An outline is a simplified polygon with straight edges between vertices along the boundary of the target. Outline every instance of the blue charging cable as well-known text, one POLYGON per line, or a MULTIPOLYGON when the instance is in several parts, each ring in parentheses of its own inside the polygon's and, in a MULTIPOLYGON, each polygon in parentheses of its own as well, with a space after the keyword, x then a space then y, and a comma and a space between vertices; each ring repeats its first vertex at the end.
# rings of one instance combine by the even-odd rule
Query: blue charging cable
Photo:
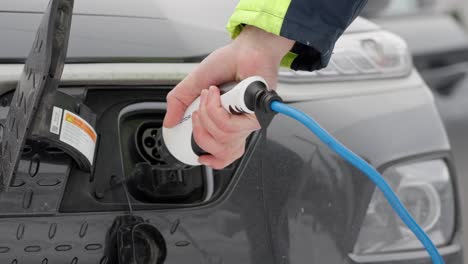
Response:
POLYGON ((357 155, 347 148, 332 136, 314 120, 302 112, 296 109, 278 101, 273 101, 270 106, 273 111, 290 117, 298 121, 308 128, 313 133, 323 142, 344 159, 353 165, 366 175, 383 193, 389 203, 401 219, 421 242, 435 264, 443 264, 444 262, 436 247, 428 236, 412 217, 379 172, 357 155))

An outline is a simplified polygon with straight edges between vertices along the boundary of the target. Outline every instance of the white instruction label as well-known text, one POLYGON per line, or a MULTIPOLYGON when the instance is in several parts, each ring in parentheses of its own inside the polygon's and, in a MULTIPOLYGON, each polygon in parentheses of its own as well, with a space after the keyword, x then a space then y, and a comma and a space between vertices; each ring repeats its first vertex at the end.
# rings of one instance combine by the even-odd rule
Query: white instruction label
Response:
POLYGON ((62 118, 63 109, 58 107, 53 106, 52 116, 51 119, 50 132, 58 135, 60 131, 60 127, 62 118))
POLYGON ((94 129, 83 119, 79 116, 66 110, 65 111, 63 117, 61 130, 59 139, 63 142, 75 148, 83 154, 89 161, 92 166, 94 157, 97 135, 94 129))

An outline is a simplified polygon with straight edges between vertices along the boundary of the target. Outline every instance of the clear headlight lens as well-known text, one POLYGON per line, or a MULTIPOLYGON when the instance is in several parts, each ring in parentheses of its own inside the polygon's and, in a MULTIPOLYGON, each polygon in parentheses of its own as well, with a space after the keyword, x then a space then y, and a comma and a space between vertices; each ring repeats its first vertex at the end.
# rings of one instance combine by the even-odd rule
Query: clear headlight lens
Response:
POLYGON ((342 36, 336 44, 330 63, 326 68, 314 72, 294 71, 283 69, 279 71, 279 77, 281 81, 297 81, 302 82, 306 81, 310 82, 337 81, 387 78, 407 76, 412 71, 412 60, 406 43, 399 37, 387 31, 379 31, 375 32, 355 33, 342 36))
MULTIPOLYGON (((454 193, 448 167, 443 160, 433 160, 392 167, 385 171, 383 175, 392 188, 417 222, 430 237, 435 244, 439 246, 447 244, 453 233, 455 222, 454 193)), ((376 189, 371 200, 354 250, 354 254, 371 254, 419 249, 423 248, 419 241, 399 218, 388 203, 381 192, 376 189)))

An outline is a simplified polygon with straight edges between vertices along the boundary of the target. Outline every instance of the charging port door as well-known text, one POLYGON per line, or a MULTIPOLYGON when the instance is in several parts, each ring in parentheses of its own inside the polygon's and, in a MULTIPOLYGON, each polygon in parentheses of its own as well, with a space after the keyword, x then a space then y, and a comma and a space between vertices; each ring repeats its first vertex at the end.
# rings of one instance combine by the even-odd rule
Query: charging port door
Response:
POLYGON ((6 120, 2 125, 3 129, 0 166, 0 186, 2 191, 6 191, 15 180, 17 168, 26 139, 30 139, 48 143, 50 147, 59 148, 72 157, 82 170, 90 171, 92 167, 95 148, 96 135, 94 131, 95 115, 79 100, 71 96, 58 91, 57 88, 60 82, 67 50, 73 9, 73 0, 50 0, 49 4, 39 27, 33 44, 14 94, 6 120), (83 145, 73 143, 81 130, 85 132, 80 134, 86 139, 90 138, 89 148, 83 149, 83 145), (74 131, 73 136, 64 137, 64 131, 66 121, 70 123, 68 127, 67 135, 74 131), (72 118, 66 120, 67 112, 72 118))

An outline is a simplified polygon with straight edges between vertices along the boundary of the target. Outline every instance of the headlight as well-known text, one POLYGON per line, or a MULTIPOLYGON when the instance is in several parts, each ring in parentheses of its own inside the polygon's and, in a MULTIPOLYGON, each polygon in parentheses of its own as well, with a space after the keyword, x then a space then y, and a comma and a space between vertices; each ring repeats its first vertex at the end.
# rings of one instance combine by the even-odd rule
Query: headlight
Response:
MULTIPOLYGON (((437 246, 446 245, 453 234, 455 222, 454 199, 453 190, 448 167, 442 159, 427 161, 392 167, 385 171, 383 175, 410 213, 437 246)), ((380 190, 376 190, 372 197, 354 249, 354 253, 359 255, 408 250, 422 249, 422 245, 395 213, 384 197, 380 190)))
POLYGON ((279 73, 279 77, 281 81, 292 82, 314 82, 355 80, 400 77, 409 75, 412 69, 412 60, 406 43, 399 37, 389 32, 382 31, 371 32, 347 34, 343 35, 337 42, 329 65, 324 69, 314 72, 294 71, 282 69, 279 73))

